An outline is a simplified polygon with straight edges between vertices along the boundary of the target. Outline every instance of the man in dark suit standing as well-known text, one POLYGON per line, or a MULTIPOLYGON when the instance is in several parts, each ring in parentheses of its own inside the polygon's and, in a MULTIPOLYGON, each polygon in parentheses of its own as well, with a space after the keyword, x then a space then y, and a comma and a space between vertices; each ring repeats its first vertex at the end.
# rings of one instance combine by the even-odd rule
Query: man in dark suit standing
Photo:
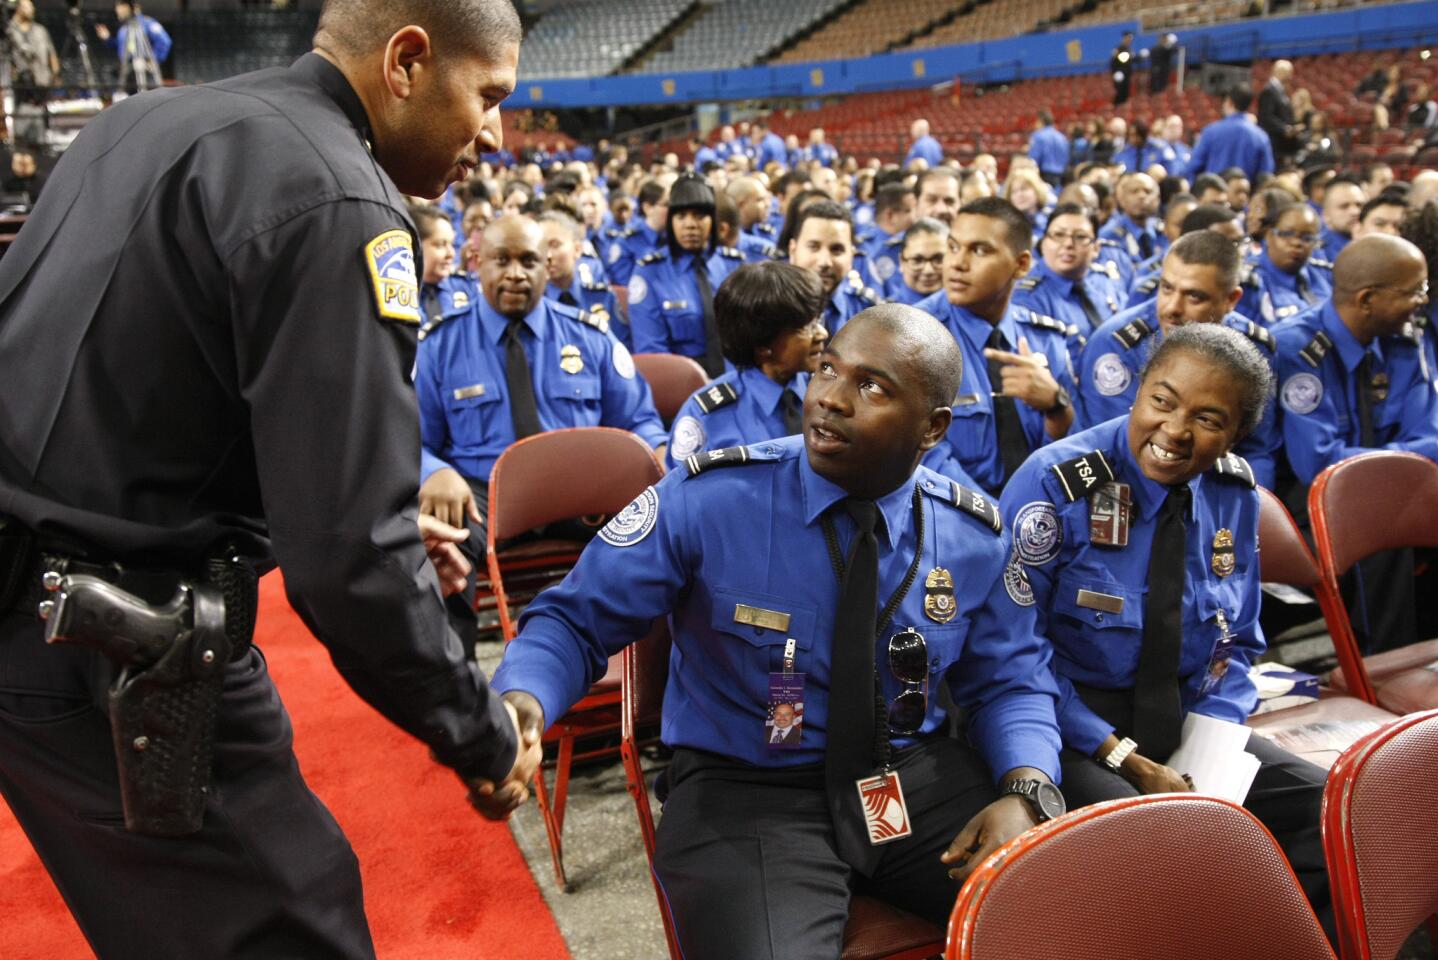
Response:
POLYGON ((1132 77, 1134 67, 1133 36, 1132 31, 1125 31, 1117 47, 1111 53, 1110 66, 1114 87, 1113 106, 1119 106, 1127 102, 1131 93, 1132 77))
POLYGON ((1280 162, 1295 153, 1299 146, 1301 128, 1295 120, 1288 89, 1293 72, 1292 63, 1286 60, 1279 60, 1274 63, 1270 78, 1258 96, 1257 123, 1269 136, 1273 146, 1276 160, 1280 162))

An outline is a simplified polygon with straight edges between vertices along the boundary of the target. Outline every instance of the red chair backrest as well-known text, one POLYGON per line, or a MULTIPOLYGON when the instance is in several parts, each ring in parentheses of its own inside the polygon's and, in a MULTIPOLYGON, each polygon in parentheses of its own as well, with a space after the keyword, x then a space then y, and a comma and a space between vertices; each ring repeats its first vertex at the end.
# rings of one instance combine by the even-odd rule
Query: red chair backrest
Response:
POLYGON ((1346 459, 1324 470, 1315 480, 1309 492, 1309 506, 1320 560, 1329 564, 1337 577, 1347 572, 1357 561, 1379 551, 1407 546, 1438 546, 1438 464, 1422 456, 1403 452, 1375 451, 1346 459))
POLYGON ((1188 794, 1160 794, 1094 804, 1037 827, 1010 842, 979 865, 959 893, 948 927, 948 960, 1009 960, 1016 957, 1061 957, 1065 960, 1114 960, 1121 957, 1169 960, 1333 960, 1333 953, 1291 869, 1271 834, 1248 811, 1226 801, 1188 794))
POLYGON ((629 431, 603 427, 584 427, 551 431, 528 437, 505 449, 491 472, 488 535, 492 545, 552 522, 586 516, 618 513, 648 486, 658 482, 663 475, 650 447, 629 431))
POLYGON ((666 424, 672 421, 686 400, 697 390, 710 380, 703 368, 692 358, 670 354, 643 353, 634 355, 635 367, 651 388, 657 412, 666 424))
POLYGON ((1323 579, 1317 561, 1291 516, 1280 499, 1268 489, 1260 487, 1258 491, 1260 500, 1259 537, 1261 579, 1266 582, 1282 583, 1297 587, 1314 587, 1323 579))
POLYGON ((1438 912, 1438 784, 1438 710, 1406 716, 1364 737, 1344 752, 1331 771, 1325 789, 1323 805, 1323 835, 1335 905, 1335 916, 1342 955, 1353 960, 1392 960, 1416 926, 1438 912))

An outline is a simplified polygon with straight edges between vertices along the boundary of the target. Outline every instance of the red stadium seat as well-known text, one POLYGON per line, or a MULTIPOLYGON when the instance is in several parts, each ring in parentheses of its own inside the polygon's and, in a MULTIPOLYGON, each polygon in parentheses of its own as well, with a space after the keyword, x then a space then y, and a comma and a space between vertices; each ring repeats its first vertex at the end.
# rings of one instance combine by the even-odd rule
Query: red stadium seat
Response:
MULTIPOLYGON (((496 545, 554 522, 588 516, 601 517, 619 512, 648 486, 658 482, 663 473, 651 449, 631 432, 603 427, 560 429, 527 437, 505 450, 491 471, 486 563, 500 614, 503 637, 507 644, 517 634, 505 581, 514 563, 530 563, 539 556, 571 565, 579 557, 573 542, 553 541, 534 544, 516 558, 510 551, 501 552, 496 545), (584 464, 583 483, 555 482, 571 473, 575 464, 584 464)), ((568 889, 563 863, 562 835, 570 769, 574 760, 611 753, 613 747, 575 755, 578 738, 617 731, 620 726, 620 661, 612 657, 607 673, 565 716, 553 719, 544 740, 558 745, 552 796, 541 769, 535 777, 536 796, 546 826, 556 880, 561 889, 568 889)))
MULTIPOLYGON (((1341 752, 1360 737, 1394 719, 1394 715, 1363 700, 1324 689, 1318 702, 1258 715, 1250 719, 1249 725, 1291 751, 1323 767, 1331 766, 1341 752)), ((1283 503, 1270 491, 1260 488, 1260 527, 1259 532, 1261 575, 1263 580, 1315 591, 1320 594, 1321 609, 1344 615, 1342 627, 1348 622, 1340 601, 1321 602, 1328 589, 1317 562, 1283 503)))
POLYGON ((1243 808, 1223 800, 1189 794, 1159 794, 1093 804, 1029 830, 982 861, 959 892, 948 927, 947 960, 1010 960, 1022 957, 1052 957, 1071 960, 1334 960, 1327 939, 1280 848, 1265 827, 1243 808))
MULTIPOLYGON (((667 678, 670 638, 665 620, 656 620, 650 635, 621 652, 622 708, 621 748, 628 788, 635 805, 671 960, 683 960, 666 898, 653 867, 656 830, 639 748, 638 731, 645 718, 659 713, 667 678)), ((922 960, 940 954, 943 944, 943 933, 939 928, 882 901, 862 896, 852 897, 841 960, 922 960)))
POLYGON ((703 368, 691 358, 672 354, 646 354, 635 354, 634 359, 637 370, 651 388, 655 405, 661 418, 666 425, 671 423, 686 400, 709 380, 703 368))
POLYGON ((1322 819, 1324 844, 1333 898, 1340 953, 1345 960, 1393 960, 1414 928, 1426 921, 1432 939, 1438 943, 1438 820, 1431 815, 1438 807, 1438 783, 1432 772, 1438 769, 1438 710, 1406 716, 1363 738, 1347 750, 1334 767, 1325 788, 1322 819))
POLYGON ((1375 451, 1346 459, 1324 470, 1310 487, 1308 503, 1325 591, 1319 594, 1339 658, 1344 687, 1363 699, 1399 714, 1438 707, 1438 640, 1428 640, 1364 658, 1361 654, 1350 622, 1338 596, 1338 580, 1360 560, 1380 551, 1410 546, 1438 546, 1438 464, 1419 455, 1405 452, 1375 451), (1374 496, 1373 491, 1403 491, 1402 497, 1374 496))

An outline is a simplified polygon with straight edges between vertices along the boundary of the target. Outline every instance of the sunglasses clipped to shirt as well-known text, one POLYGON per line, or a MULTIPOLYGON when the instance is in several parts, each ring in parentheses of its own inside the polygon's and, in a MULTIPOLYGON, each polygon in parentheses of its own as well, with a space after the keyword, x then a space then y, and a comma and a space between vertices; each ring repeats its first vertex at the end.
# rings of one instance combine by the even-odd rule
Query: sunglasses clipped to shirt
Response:
POLYGON ((929 665, 926 639, 915 628, 907 628, 893 635, 889 640, 888 653, 890 672, 906 687, 890 704, 887 721, 891 732, 903 735, 916 733, 922 727, 927 711, 929 665))

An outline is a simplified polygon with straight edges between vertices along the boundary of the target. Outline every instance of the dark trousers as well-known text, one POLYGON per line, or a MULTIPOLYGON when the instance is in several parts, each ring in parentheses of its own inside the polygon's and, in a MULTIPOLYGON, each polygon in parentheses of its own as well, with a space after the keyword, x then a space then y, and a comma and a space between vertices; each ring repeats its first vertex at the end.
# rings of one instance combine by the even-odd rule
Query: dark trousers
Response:
POLYGON ((218 722, 211 787, 201 832, 184 838, 151 838, 125 831, 109 722, 97 694, 108 684, 109 662, 86 648, 45 646, 38 619, 14 613, 0 614, 0 789, 98 956, 104 960, 187 958, 373 958, 374 950, 365 916, 357 860, 334 818, 306 786, 293 756, 291 725, 258 649, 228 668, 218 722))
POLYGON ((449 624, 461 641, 467 659, 474 659, 479 624, 475 610, 476 578, 484 575, 489 501, 487 481, 466 477, 481 521, 466 517, 466 526, 471 535, 457 546, 461 553, 471 564, 473 572, 466 582, 464 590, 445 598, 449 624))
MULTIPOLYGON (((1335 938, 1331 896, 1321 838, 1321 807, 1326 770, 1284 751, 1255 732, 1251 734, 1246 749, 1260 760, 1261 766, 1243 806, 1267 827, 1283 850, 1330 939, 1335 938)), ((1092 758, 1068 747, 1061 752, 1062 790, 1070 810, 1096 802, 1139 795, 1136 787, 1092 758)), ((1085 704, 1118 729, 1120 737, 1132 730, 1131 691, 1099 691, 1085 688, 1079 691, 1085 704)))
POLYGON ((759 770, 696 751, 678 749, 667 773, 668 793, 658 831, 654 869, 665 891, 686 959, 839 958, 851 892, 872 896, 944 925, 959 888, 939 858, 967 822, 997 796, 990 771, 971 746, 943 736, 902 751, 894 758, 915 834, 884 846, 873 876, 862 876, 840 857, 825 792, 822 766, 789 771, 759 770))

